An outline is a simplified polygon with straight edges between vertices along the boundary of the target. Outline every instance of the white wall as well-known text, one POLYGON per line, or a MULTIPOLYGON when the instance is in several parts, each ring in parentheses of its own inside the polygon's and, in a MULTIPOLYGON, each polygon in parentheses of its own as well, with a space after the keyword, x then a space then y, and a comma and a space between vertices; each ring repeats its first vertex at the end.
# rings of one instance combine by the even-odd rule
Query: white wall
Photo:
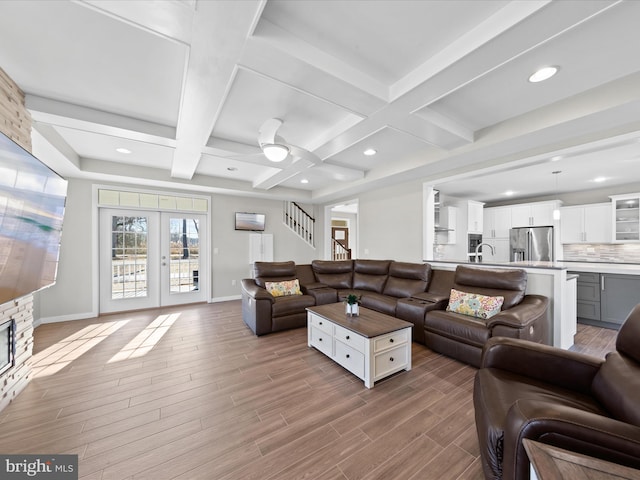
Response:
POLYGON ((359 203, 358 219, 359 223, 359 247, 357 258, 388 259, 411 262, 423 262, 423 185, 422 180, 367 192, 358 197, 359 203))
MULTIPOLYGON (((317 251, 301 240, 282 223, 282 202, 244 197, 218 195, 214 195, 212 199, 212 251, 217 253, 212 253, 212 298, 224 298, 240 295, 240 279, 250 277, 249 252, 249 236, 251 232, 234 230, 234 212, 249 212, 266 213, 265 233, 271 233, 274 237, 274 261, 282 261, 293 260, 297 263, 309 263, 314 259, 319 257, 317 251), (232 285, 232 280, 236 280, 236 286, 232 285)), ((322 228, 316 223, 316 233, 322 228)), ((305 210, 313 216, 315 212, 310 212, 305 205, 305 210)))
MULTIPOLYGON (((35 294, 34 305, 36 320, 57 321, 87 318, 97 314, 97 257, 93 249, 97 217, 93 201, 93 182, 79 179, 70 179, 66 207, 57 280, 55 285, 35 294)), ((249 258, 249 232, 234 231, 234 213, 238 211, 266 213, 266 232, 274 235, 274 261, 293 260, 297 263, 309 263, 316 258, 321 258, 321 253, 301 240, 282 223, 282 202, 264 199, 213 194, 205 194, 211 198, 211 223, 210 227, 212 275, 210 297, 215 299, 240 298, 240 279, 250 277, 249 258)), ((316 223, 317 245, 321 246, 321 223, 316 223)), ((309 214, 317 217, 317 212, 307 210, 309 214)), ((167 189, 167 193, 181 193, 167 189)), ((131 185, 121 186, 130 189, 131 185)))

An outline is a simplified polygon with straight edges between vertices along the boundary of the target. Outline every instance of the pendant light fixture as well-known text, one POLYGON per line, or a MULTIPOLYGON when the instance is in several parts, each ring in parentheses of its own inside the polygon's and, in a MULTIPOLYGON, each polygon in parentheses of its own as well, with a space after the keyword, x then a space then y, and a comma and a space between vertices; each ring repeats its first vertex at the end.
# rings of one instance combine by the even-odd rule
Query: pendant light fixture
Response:
MULTIPOLYGON (((553 171, 552 173, 555 177, 555 192, 556 202, 558 198, 558 175, 562 172, 558 170, 559 171, 553 171)), ((554 207, 553 214, 553 219, 555 220, 559 220, 560 218, 560 210, 558 204, 555 209, 554 207)))

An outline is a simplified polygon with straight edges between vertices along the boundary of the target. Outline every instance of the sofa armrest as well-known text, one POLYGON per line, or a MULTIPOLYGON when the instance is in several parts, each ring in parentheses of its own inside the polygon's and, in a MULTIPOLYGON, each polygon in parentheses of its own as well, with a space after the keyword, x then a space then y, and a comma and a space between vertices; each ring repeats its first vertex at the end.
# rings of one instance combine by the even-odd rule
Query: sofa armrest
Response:
POLYGON ((508 412, 504 429, 503 480, 524 478, 524 471, 528 476, 529 462, 522 442, 525 438, 553 445, 567 450, 640 469, 640 427, 599 414, 542 400, 524 399, 516 402, 508 412))
POLYGON ((417 299, 427 301, 433 303, 445 302, 444 307, 448 302, 449 298, 449 295, 440 294, 427 292, 422 292, 411 295, 412 297, 417 299))
POLYGON ((242 279, 241 282, 242 290, 248 294, 251 297, 257 300, 269 300, 273 304, 274 298, 266 289, 261 287, 257 285, 253 279, 242 279))
POLYGON ((481 368, 494 368, 511 372, 515 374, 552 384, 565 388, 586 393, 590 391, 592 381, 604 360, 596 357, 557 348, 525 340, 502 337, 491 337, 484 346, 481 364, 481 368))
POLYGON ((528 326, 532 323, 540 319, 545 319, 548 306, 548 297, 537 295, 526 295, 522 301, 518 305, 503 311, 492 317, 487 321, 487 325, 490 329, 496 325, 505 325, 514 328, 524 328, 528 326))
POLYGON ((243 320, 256 335, 263 335, 272 332, 272 306, 275 301, 274 297, 265 289, 257 285, 253 279, 241 279, 242 312, 243 320))

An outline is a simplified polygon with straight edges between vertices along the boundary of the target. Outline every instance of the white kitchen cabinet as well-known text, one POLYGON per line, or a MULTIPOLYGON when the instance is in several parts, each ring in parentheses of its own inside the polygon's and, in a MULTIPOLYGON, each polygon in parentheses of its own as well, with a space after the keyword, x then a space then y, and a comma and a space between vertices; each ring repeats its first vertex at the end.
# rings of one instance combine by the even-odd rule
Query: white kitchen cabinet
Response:
POLYGON ((484 203, 473 201, 468 201, 467 205, 468 233, 476 233, 483 234, 483 214, 484 216, 483 207, 484 203))
POLYGON ((548 202, 538 202, 511 206, 511 213, 512 227, 546 226, 550 226, 554 225, 553 212, 555 208, 559 207, 559 202, 555 201, 550 201, 548 202))
POLYGON ((483 212, 484 213, 483 226, 483 238, 484 240, 496 238, 508 238, 511 227, 511 207, 493 207, 491 208, 485 208, 483 212))
POLYGON ((640 241, 640 193, 636 194, 611 196, 612 202, 612 210, 613 242, 636 242, 640 241))
POLYGON ((561 209, 560 229, 561 243, 565 244, 584 243, 610 243, 612 239, 611 230, 611 205, 608 203, 596 204, 565 207, 561 209))

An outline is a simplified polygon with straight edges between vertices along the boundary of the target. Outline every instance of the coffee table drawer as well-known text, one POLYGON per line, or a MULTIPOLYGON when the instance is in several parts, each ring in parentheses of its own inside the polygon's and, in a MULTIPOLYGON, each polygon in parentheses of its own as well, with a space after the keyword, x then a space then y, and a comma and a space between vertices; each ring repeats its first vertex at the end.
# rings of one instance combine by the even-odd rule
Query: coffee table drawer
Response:
POLYGON ((334 334, 335 338, 345 344, 350 346, 360 352, 364 353, 365 345, 365 338, 345 328, 335 324, 335 329, 334 334))
POLYGON ((326 355, 330 357, 333 355, 333 350, 332 346, 333 340, 332 336, 326 332, 318 329, 312 326, 311 329, 311 345, 326 355))
POLYGON ((311 321, 311 325, 317 329, 321 330, 333 336, 333 330, 334 324, 319 316, 314 314, 309 315, 311 321))
POLYGON ((382 353, 375 356, 374 365, 375 372, 374 375, 374 381, 389 374, 403 369, 407 366, 408 360, 408 354, 409 350, 406 345, 402 345, 382 353))
POLYGON ((375 338, 374 343, 374 353, 380 352, 393 347, 407 343, 410 330, 404 329, 385 335, 375 338))
POLYGON ((365 363, 364 354, 347 345, 346 345, 339 341, 335 341, 335 351, 334 360, 348 370, 361 379, 364 378, 365 363))

